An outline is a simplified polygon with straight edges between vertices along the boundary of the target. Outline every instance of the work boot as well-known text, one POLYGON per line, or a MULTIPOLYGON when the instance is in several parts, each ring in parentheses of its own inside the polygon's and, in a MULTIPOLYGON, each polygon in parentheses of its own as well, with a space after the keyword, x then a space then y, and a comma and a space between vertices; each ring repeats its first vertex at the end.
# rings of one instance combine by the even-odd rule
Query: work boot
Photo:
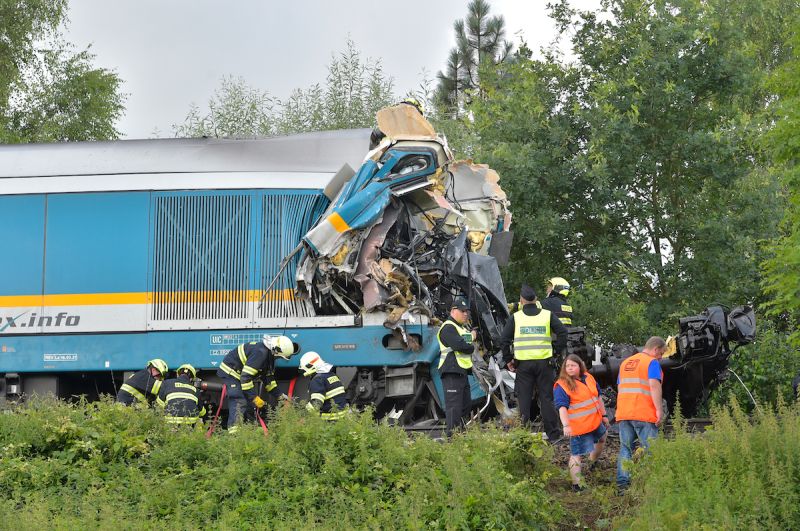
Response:
POLYGON ((571 490, 574 492, 582 492, 586 490, 586 488, 584 485, 578 484, 572 484, 571 486, 571 490))

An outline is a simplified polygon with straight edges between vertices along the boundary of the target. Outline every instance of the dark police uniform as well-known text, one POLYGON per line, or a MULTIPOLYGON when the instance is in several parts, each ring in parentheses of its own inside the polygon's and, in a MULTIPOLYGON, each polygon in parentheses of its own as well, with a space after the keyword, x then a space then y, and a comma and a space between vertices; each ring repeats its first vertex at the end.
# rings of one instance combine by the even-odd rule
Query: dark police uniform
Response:
POLYGON ((322 418, 328 420, 337 420, 346 414, 346 409, 348 404, 345 393, 346 391, 338 376, 332 371, 323 373, 316 373, 309 384, 310 399, 307 408, 312 411, 319 411, 322 418))
POLYGON ((475 348, 473 344, 471 332, 450 318, 443 323, 438 332, 437 337, 440 347, 440 359, 438 368, 440 373, 445 397, 446 431, 448 436, 452 434, 453 429, 457 426, 463 426, 464 420, 469 415, 471 406, 471 393, 468 379, 472 366, 472 354, 475 348))
POLYGON ((553 313, 538 307, 535 302, 523 306, 522 310, 513 314, 504 327, 501 338, 504 365, 512 360, 511 345, 516 345, 513 356, 516 360, 516 371, 515 388, 522 423, 530 422, 534 391, 536 391, 538 402, 547 436, 552 441, 560 438, 559 419, 553 403, 552 389, 556 376, 551 365, 553 351, 560 352, 566 347, 567 329, 553 313), (518 321, 539 316, 543 311, 549 314, 545 328, 547 329, 540 340, 532 341, 530 346, 520 348, 518 321), (528 352, 535 352, 540 349, 545 357, 528 356, 528 352), (552 341, 549 337, 552 332, 557 337, 548 347, 544 344, 552 341), (535 349, 530 351, 523 349, 535 349))
POLYGON ((116 397, 116 402, 126 405, 131 405, 137 402, 145 404, 153 400, 157 397, 162 385, 162 380, 153 377, 148 367, 132 374, 122 385, 116 397))
POLYGON ((165 419, 168 424, 185 424, 194 425, 206 412, 205 407, 199 404, 199 391, 191 382, 189 375, 181 374, 177 378, 164 381, 161 387, 157 400, 158 404, 165 408, 165 419))
POLYGON ((268 393, 276 399, 280 396, 274 376, 275 357, 271 349, 267 348, 262 341, 242 344, 232 350, 226 355, 217 371, 217 376, 221 377, 228 388, 229 413, 227 423, 228 429, 233 428, 243 414, 243 420, 254 420, 253 408, 249 405, 257 395, 255 380, 260 376, 268 393))

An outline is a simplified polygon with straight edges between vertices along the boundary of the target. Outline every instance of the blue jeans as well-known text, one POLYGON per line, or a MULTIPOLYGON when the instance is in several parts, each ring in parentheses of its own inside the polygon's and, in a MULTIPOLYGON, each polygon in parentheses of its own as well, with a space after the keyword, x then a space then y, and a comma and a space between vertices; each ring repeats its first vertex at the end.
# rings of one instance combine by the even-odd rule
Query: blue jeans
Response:
POLYGON ((569 439, 571 454, 573 456, 581 456, 589 454, 594 450, 596 444, 606 435, 607 429, 602 422, 594 431, 581 435, 573 436, 569 439))
POLYGON ((632 455, 632 448, 634 441, 638 439, 641 445, 645 450, 649 449, 650 440, 655 438, 658 434, 658 428, 656 424, 643 421, 629 420, 622 420, 618 422, 620 442, 620 448, 617 465, 617 486, 625 488, 630 484, 630 472, 624 469, 624 464, 631 461, 632 455))

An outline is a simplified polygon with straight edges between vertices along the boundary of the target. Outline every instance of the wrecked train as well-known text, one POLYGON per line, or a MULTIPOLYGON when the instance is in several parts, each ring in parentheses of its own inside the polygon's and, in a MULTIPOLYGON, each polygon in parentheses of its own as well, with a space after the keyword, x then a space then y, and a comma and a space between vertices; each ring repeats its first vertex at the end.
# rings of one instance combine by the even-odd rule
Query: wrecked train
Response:
MULTIPOLYGON (((368 152, 370 130, 338 131, 268 139, 187 139, 0 146, 0 219, 9 230, 5 236, 6 259, 0 264, 0 403, 33 393, 51 393, 63 397, 115 393, 127 371, 139 370, 150 358, 161 357, 173 367, 188 362, 201 369, 201 378, 213 381, 216 367, 230 348, 266 334, 287 334, 305 350, 316 350, 336 366, 354 404, 375 406, 377 415, 394 417, 402 425, 437 421, 442 415, 442 391, 438 371, 437 323, 447 315, 453 295, 467 294, 483 353, 497 352, 497 339, 508 315, 498 266, 507 260, 511 242, 509 203, 493 169, 467 161, 454 161, 445 140, 411 106, 399 105, 380 111, 376 117, 384 139, 368 152)), ((723 375, 732 344, 751 342, 742 312, 710 311, 682 321, 676 356, 667 361, 689 411, 723 375)), ((483 407, 509 415, 514 404, 513 376, 498 366, 497 358, 476 356, 471 396, 483 407)), ((605 353, 593 370, 607 387, 606 396, 613 401, 614 374, 632 348, 605 353)), ((279 387, 303 398, 307 382, 296 378, 296 360, 278 363, 279 387)), ((591 363, 594 357, 583 341, 584 330, 572 329, 570 347, 591 363)))
MULTIPOLYGON (((9 229, 4 240, 7 259, 0 263, 0 401, 16 400, 24 394, 51 393, 63 397, 114 393, 127 371, 139 370, 150 358, 163 358, 172 366, 191 362, 209 381, 224 354, 236 345, 269 334, 287 334, 304 350, 317 350, 336 366, 355 403, 375 405, 379 414, 396 417, 403 424, 440 415, 441 386, 436 369, 437 351, 435 316, 458 290, 470 293, 488 346, 506 313, 496 259, 509 249, 510 212, 496 174, 485 166, 453 161, 447 145, 421 116, 409 115, 407 105, 382 110, 377 119, 386 136, 380 145, 368 152, 370 130, 337 131, 267 139, 181 139, 0 146, 0 221, 9 229)), ((297 373, 295 360, 278 363, 278 383, 286 392, 297 373)), ((303 397, 305 383, 301 377, 292 388, 303 397)), ((474 398, 484 397, 484 390, 474 381, 474 398)))
MULTIPOLYGON (((755 311, 749 306, 738 306, 732 309, 719 305, 712 305, 698 315, 683 317, 678 320, 679 334, 668 339, 668 351, 660 362, 664 371, 663 395, 669 413, 673 413, 678 405, 684 418, 694 417, 702 405, 706 404, 712 391, 729 377, 729 359, 739 347, 752 343, 755 339, 756 331, 755 311)), ((614 345, 613 349, 601 351, 599 363, 594 365, 591 371, 604 390, 604 399, 612 411, 616 404, 616 378, 625 359, 641 350, 632 345, 614 345)))

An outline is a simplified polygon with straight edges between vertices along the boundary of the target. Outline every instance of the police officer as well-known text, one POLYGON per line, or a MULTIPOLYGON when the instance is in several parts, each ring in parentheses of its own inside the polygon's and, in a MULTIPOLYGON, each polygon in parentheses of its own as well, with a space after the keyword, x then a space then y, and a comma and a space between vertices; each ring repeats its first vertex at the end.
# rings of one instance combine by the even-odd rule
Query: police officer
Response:
POLYGON ((515 389, 522 423, 527 425, 531 420, 531 410, 535 391, 545 430, 550 442, 560 438, 558 415, 553 404, 553 396, 552 392, 555 376, 552 364, 554 351, 561 352, 566 348, 567 329, 551 311, 540 308, 536 303, 537 297, 535 290, 525 283, 521 288, 520 299, 521 309, 514 313, 506 324, 502 332, 500 345, 503 352, 503 360, 509 370, 516 371, 515 389), (557 336, 554 342, 551 336, 553 332, 557 336))
POLYGON ((468 377, 472 368, 472 354, 475 348, 473 343, 476 337, 476 332, 466 327, 469 320, 469 305, 465 297, 454 297, 449 317, 441 326, 437 334, 440 350, 440 357, 438 366, 445 395, 446 433, 449 437, 455 427, 464 425, 464 419, 469 416, 471 405, 471 395, 468 377))
POLYGON ((553 277, 548 282, 546 289, 547 296, 541 302, 541 307, 554 313, 564 325, 569 327, 573 326, 573 310, 572 306, 567 304, 567 298, 570 292, 570 285, 566 280, 560 277, 553 277))
POLYGON ((337 420, 346 414, 348 403, 345 393, 345 389, 339 378, 335 373, 332 365, 324 361, 316 352, 311 351, 304 354, 300 360, 299 369, 306 377, 314 375, 309 385, 310 398, 306 408, 311 411, 319 412, 322 418, 328 420, 337 420))
POLYGON ((191 383, 197 376, 197 371, 192 365, 184 364, 179 367, 176 372, 177 377, 164 381, 158 394, 157 403, 165 408, 165 419, 168 424, 179 425, 193 425, 206 414, 206 409, 199 401, 199 390, 191 383))
POLYGON ((266 403, 258 394, 255 388, 255 381, 260 375, 265 386, 264 390, 276 399, 280 396, 274 376, 275 357, 288 359, 296 352, 297 346, 287 336, 274 336, 264 335, 261 341, 240 344, 226 355, 217 371, 217 376, 221 377, 228 390, 228 413, 227 428, 235 431, 236 424, 244 420, 253 420, 255 410, 263 407, 266 403))
POLYGON ((168 365, 163 359, 153 359, 147 362, 146 368, 132 374, 122 385, 116 397, 116 402, 126 405, 132 405, 137 402, 145 405, 156 399, 160 390, 163 381, 168 371, 168 365))

